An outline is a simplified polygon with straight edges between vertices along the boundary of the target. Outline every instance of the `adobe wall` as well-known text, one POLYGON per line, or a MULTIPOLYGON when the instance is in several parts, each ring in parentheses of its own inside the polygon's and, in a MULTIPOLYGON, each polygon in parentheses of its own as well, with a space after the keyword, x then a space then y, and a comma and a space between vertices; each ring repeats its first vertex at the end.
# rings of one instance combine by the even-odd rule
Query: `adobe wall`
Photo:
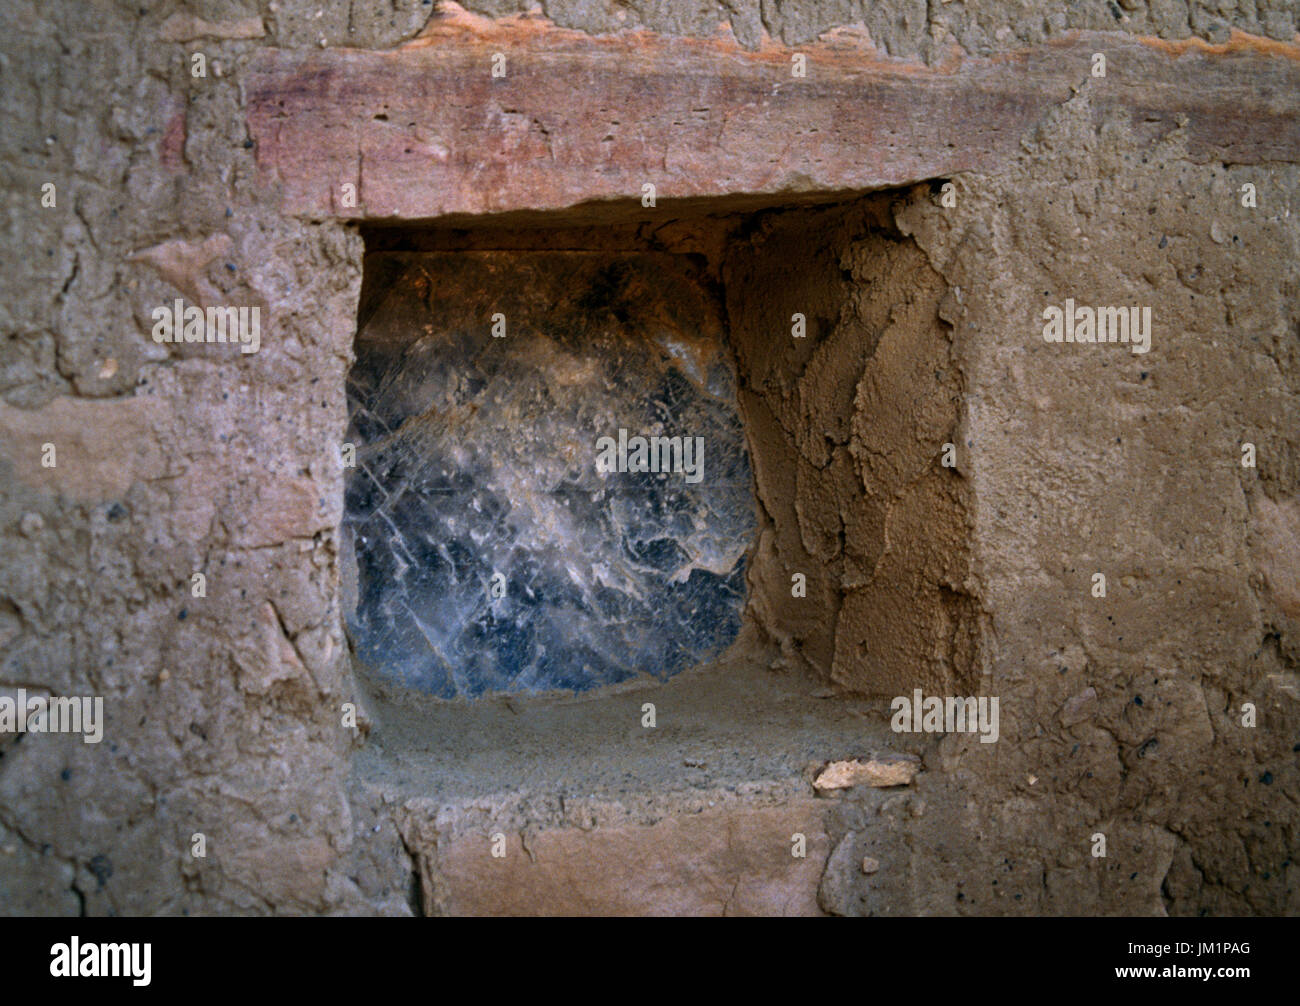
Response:
MULTIPOLYGON (((824 421, 842 445, 805 444, 804 459, 881 498, 877 509, 849 514, 798 462, 765 492, 793 509, 804 556, 838 579, 836 633, 766 621, 774 639, 804 641, 841 690, 890 696, 904 673, 868 683, 853 648, 872 639, 894 572, 853 540, 853 521, 886 525, 897 556, 932 549, 925 585, 949 614, 947 641, 925 659, 967 670, 931 681, 1001 697, 1001 739, 912 737, 925 768, 908 787, 819 798, 792 776, 745 791, 664 798, 653 806, 562 812, 509 836, 516 855, 542 849, 558 891, 595 847, 652 860, 667 847, 700 846, 700 870, 668 856, 686 892, 665 911, 1295 913, 1300 679, 1300 569, 1297 165, 1273 161, 1222 164, 1177 130, 1155 139, 1095 105, 1098 84, 1086 80, 1023 135, 998 171, 954 173, 954 208, 920 185, 889 209, 891 291, 866 288, 866 250, 840 261, 869 334, 852 388, 834 373, 824 421), (1152 350, 1044 343, 1041 311, 1070 296, 1080 303, 1152 305, 1152 350), (870 458, 847 407, 889 418, 880 390, 936 364, 945 373, 916 405, 923 437, 911 455, 870 458), (765 840, 796 819, 811 838, 797 877, 768 881, 765 840), (888 355, 891 326, 933 332, 942 359, 888 355), (755 894, 735 906, 712 889, 733 872, 757 877, 755 894), (957 471, 933 469, 930 440, 957 433, 957 471), (593 844, 579 839, 604 819, 616 833, 593 844), (927 512, 945 515, 936 541, 919 521, 927 512), (681 822, 697 809, 716 815, 716 827, 681 822), (1095 832, 1108 835, 1108 858, 1089 855, 1095 832), (1257 468, 1241 467, 1241 443, 1257 445, 1257 468), (914 486, 910 503, 887 499, 900 482, 914 486), (1092 597, 1093 573, 1106 573, 1107 597, 1092 597), (1257 726, 1241 726, 1245 702, 1258 707, 1257 726), (1244 183, 1257 187, 1257 206, 1241 206, 1244 183)), ((339 552, 346 375, 355 331, 363 242, 347 221, 284 214, 262 176, 247 120, 245 72, 260 49, 389 48, 417 34, 432 10, 425 2, 107 3, 93 6, 10 2, 0 14, 0 158, 7 228, 0 313, 0 689, 103 695, 108 718, 102 745, 64 735, 0 737, 0 911, 7 914, 388 913, 475 909, 475 865, 458 841, 478 819, 451 803, 422 806, 380 771, 358 774, 371 722, 340 728, 340 705, 360 700, 341 620, 339 552), (262 307, 261 350, 152 342, 150 310, 175 299, 262 307), (189 54, 206 54, 208 77, 191 77, 189 54), (43 444, 57 445, 57 467, 42 467, 43 444), (193 834, 206 835, 208 856, 192 856, 193 834), (192 596, 193 573, 206 574, 206 597, 192 596)), ((803 44, 830 27, 863 24, 884 55, 939 68, 955 51, 990 57, 1075 30, 1227 43, 1230 27, 1255 36, 1211 55, 1228 60, 1244 45, 1290 62, 1300 58, 1294 4, 1258 2, 1225 17, 1211 4, 1117 2, 1057 5, 743 3, 544 6, 556 25, 594 33, 643 25, 663 34, 711 37, 724 22, 742 47, 803 44)), ((742 393, 742 407, 781 420, 779 382, 742 393)), ((503 788, 482 815, 521 804, 503 788)), ((609 910, 599 891, 569 910, 609 910)), ((893 653, 915 655, 921 637, 898 640, 893 653)), ((469 4, 496 17, 518 6, 469 4)), ((743 289, 744 255, 728 265, 743 289)))

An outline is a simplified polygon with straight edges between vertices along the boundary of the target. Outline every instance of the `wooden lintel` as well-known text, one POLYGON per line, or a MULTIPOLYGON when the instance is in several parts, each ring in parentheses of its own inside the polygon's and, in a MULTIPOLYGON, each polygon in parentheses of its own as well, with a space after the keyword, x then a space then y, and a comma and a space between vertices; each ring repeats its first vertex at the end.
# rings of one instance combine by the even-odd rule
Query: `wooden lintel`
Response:
POLYGON ((750 53, 728 39, 682 39, 641 32, 596 36, 560 29, 534 16, 495 21, 459 16, 434 22, 421 37, 395 50, 262 51, 245 81, 248 123, 265 183, 279 188, 286 212, 306 217, 396 220, 564 208, 599 200, 641 200, 644 184, 654 184, 657 199, 858 192, 967 171, 993 172, 1015 152, 1022 136, 1059 104, 1086 96, 1094 117, 1121 115, 1146 141, 1182 129, 1189 158, 1200 162, 1300 161, 1300 47, 1240 35, 1223 46, 1165 42, 1117 34, 1084 33, 991 59, 957 58, 938 68, 882 58, 863 36, 843 31, 793 50, 769 44, 750 53), (1092 77, 1093 53, 1106 55, 1106 76, 1092 77), (793 54, 806 57, 806 77, 793 76, 793 54))

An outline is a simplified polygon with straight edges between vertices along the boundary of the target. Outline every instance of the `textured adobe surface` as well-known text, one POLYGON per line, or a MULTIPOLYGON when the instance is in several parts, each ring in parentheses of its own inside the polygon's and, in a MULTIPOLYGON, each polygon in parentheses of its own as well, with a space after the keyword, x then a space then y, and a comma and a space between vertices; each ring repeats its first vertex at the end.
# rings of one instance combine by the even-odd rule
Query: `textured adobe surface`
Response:
POLYGON ((963 464, 947 469, 940 464, 944 445, 958 438, 962 380, 950 331, 951 304, 939 276, 914 245, 898 238, 887 197, 840 207, 766 215, 728 249, 723 275, 742 377, 742 407, 752 435, 757 488, 767 519, 755 554, 753 602, 757 621, 781 647, 786 659, 807 661, 847 689, 885 697, 918 687, 943 694, 976 686, 980 672, 980 610, 969 568, 970 502, 963 464), (772 338, 772 318, 788 318, 797 311, 807 315, 811 335, 804 340, 772 338), (786 588, 793 570, 807 572, 809 597, 793 602, 786 588))

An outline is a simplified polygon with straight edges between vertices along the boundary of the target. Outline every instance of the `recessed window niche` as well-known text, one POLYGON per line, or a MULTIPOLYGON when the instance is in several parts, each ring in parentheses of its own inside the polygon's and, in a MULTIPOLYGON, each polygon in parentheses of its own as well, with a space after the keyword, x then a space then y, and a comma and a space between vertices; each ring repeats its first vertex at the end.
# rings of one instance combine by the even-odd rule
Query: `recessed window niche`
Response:
POLYGON ((904 190, 773 203, 756 197, 640 204, 601 203, 564 211, 367 226, 354 365, 347 386, 355 466, 346 470, 342 604, 361 676, 373 686, 384 722, 427 736, 440 700, 543 695, 586 700, 644 686, 692 693, 702 722, 718 723, 742 707, 752 723, 770 686, 795 703, 826 684, 863 696, 967 693, 981 674, 980 609, 970 592, 967 456, 961 445, 962 366, 952 341, 948 286, 895 221, 911 200, 932 198, 929 184, 904 190))

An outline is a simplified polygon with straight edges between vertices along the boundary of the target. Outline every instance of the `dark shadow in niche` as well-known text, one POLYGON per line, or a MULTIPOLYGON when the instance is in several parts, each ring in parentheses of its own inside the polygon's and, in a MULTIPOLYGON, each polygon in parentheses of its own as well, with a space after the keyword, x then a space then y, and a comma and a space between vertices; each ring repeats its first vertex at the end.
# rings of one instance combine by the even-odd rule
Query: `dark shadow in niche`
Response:
POLYGON ((367 256, 354 367, 349 378, 350 440, 356 447, 356 467, 347 472, 344 538, 349 630, 360 659, 381 678, 447 699, 490 692, 582 691, 647 675, 661 679, 714 658, 737 637, 745 601, 745 563, 756 533, 756 499, 736 397, 736 378, 718 305, 685 256, 639 251, 468 251, 460 252, 379 252, 367 256))

